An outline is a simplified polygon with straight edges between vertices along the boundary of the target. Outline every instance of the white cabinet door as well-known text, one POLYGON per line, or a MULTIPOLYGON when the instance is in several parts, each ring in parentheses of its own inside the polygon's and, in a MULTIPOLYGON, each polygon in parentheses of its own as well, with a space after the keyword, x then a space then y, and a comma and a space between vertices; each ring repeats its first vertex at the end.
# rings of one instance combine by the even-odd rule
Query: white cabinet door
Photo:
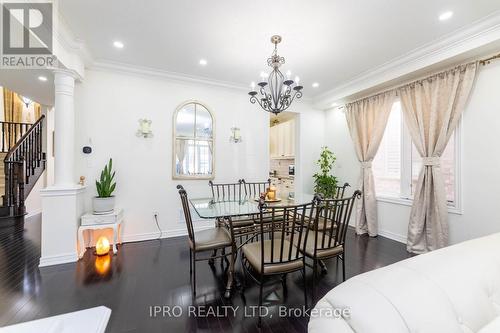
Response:
POLYGON ((270 157, 293 157, 295 154, 295 122, 293 120, 278 124, 270 128, 270 157))
POLYGON ((285 139, 284 137, 285 143, 284 156, 294 157, 295 153, 295 122, 292 120, 289 121, 283 124, 286 125, 285 130, 285 139))
POLYGON ((270 155, 271 157, 275 157, 279 156, 278 153, 278 138, 277 127, 276 125, 270 128, 270 155))
POLYGON ((278 146, 277 152, 277 156, 281 157, 285 156, 285 144, 286 128, 285 123, 281 123, 277 125, 277 135, 278 141, 277 148, 278 146))

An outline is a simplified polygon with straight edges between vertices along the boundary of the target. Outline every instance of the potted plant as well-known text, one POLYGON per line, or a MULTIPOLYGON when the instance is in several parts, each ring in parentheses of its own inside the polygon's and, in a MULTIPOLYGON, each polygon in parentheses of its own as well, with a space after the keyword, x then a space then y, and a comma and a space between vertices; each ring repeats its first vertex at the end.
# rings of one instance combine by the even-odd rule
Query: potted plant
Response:
POLYGON ((314 181, 314 189, 315 193, 321 194, 325 198, 333 198, 335 194, 337 183, 337 178, 330 173, 332 169, 336 158, 332 152, 327 147, 323 147, 321 152, 320 157, 317 163, 321 171, 313 175, 314 181))
POLYGON ((99 180, 96 180, 96 187, 98 196, 93 198, 93 206, 94 214, 104 214, 112 212, 114 210, 115 202, 115 197, 111 194, 115 191, 116 183, 112 181, 114 180, 115 173, 112 169, 112 159, 110 159, 108 164, 104 168, 101 173, 99 180))

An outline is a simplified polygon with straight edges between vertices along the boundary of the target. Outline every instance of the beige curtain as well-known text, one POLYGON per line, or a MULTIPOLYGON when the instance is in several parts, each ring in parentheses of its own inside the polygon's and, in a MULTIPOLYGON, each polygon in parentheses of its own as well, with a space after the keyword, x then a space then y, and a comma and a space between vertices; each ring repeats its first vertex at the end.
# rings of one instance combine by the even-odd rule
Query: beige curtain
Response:
MULTIPOLYGON (((6 88, 3 88, 4 96, 4 122, 22 122, 23 106, 23 102, 18 94, 6 88)), ((18 138, 15 137, 16 134, 13 128, 9 126, 5 126, 4 131, 6 132, 4 137, 7 138, 5 143, 5 147, 10 147, 14 146, 18 138)))
POLYGON ((42 115, 41 105, 37 103, 34 103, 34 118, 35 118, 33 122, 34 123, 39 120, 42 115))
POLYGON ((440 158, 453 132, 457 126, 461 115, 469 98, 477 71, 477 63, 470 63, 430 77, 403 87, 399 89, 405 121, 416 149, 423 158, 423 166, 419 176, 415 191, 408 229, 407 250, 414 253, 422 253, 443 247, 448 244, 448 236, 447 205, 445 188, 440 167, 440 158))
POLYGON ((371 236, 377 236, 378 232, 377 213, 376 196, 372 169, 371 165, 382 139, 388 119, 395 97, 395 92, 392 91, 346 105, 346 118, 357 156, 361 164, 361 171, 359 184, 359 188, 362 192, 362 199, 358 201, 356 219, 356 234, 362 234, 368 233, 371 236))

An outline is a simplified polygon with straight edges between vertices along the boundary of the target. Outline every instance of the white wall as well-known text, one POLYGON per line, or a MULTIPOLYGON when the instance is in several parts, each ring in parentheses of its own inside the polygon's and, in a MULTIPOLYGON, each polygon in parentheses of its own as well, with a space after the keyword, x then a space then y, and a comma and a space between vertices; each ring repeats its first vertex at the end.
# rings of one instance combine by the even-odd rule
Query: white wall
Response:
MULTIPOLYGON (((175 186, 182 182, 191 197, 209 196, 208 181, 184 181, 172 180, 172 117, 177 106, 186 100, 195 99, 204 102, 214 114, 216 123, 215 133, 216 139, 216 182, 233 181, 242 178, 253 180, 267 179, 269 170, 269 114, 251 104, 245 91, 170 80, 102 70, 87 70, 84 82, 76 86, 75 96, 77 151, 77 176, 84 175, 87 180, 87 210, 91 210, 91 197, 96 194, 94 183, 106 161, 112 156, 117 174, 117 188, 116 192, 117 206, 125 208, 124 240, 136 240, 156 237, 158 233, 153 218, 153 212, 158 212, 161 226, 168 236, 183 233, 185 229, 180 213, 180 200, 175 186), (135 136, 140 118, 151 118, 154 137, 150 139, 139 138, 135 136), (235 144, 229 142, 230 130, 234 125, 241 128, 243 143, 235 144), (93 154, 87 155, 82 154, 82 147, 92 141, 93 154)), ((306 101, 295 101, 294 112, 300 112, 300 148, 302 152, 301 169, 304 189, 308 189, 314 169, 313 161, 317 160, 317 153, 324 141, 322 124, 325 112, 311 109, 306 101)))
MULTIPOLYGON (((462 127, 462 189, 463 215, 449 213, 450 237, 450 244, 500 231, 500 213, 498 209, 500 201, 500 171, 500 156, 499 151, 496 147, 500 140, 500 63, 496 62, 481 69, 468 106, 463 116, 462 127)), ((359 173, 359 164, 356 157, 345 119, 345 115, 340 110, 331 110, 326 112, 326 142, 336 154, 338 163, 335 171, 342 181, 346 181, 357 185, 359 173)), ((406 238, 410 207, 391 203, 378 202, 378 217, 380 234, 402 241, 406 238)))

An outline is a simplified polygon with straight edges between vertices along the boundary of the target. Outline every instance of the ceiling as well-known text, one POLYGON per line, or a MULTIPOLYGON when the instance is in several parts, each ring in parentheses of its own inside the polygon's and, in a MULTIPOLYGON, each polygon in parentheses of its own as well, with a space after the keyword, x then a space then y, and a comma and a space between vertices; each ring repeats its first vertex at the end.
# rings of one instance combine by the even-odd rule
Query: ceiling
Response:
POLYGON ((300 76, 305 96, 312 98, 336 87, 356 76, 472 23, 500 9, 500 0, 350 0, 321 0, 309 1, 287 0, 257 0, 251 1, 219 0, 215 1, 187 0, 180 1, 162 0, 139 1, 135 0, 65 0, 60 2, 60 12, 76 37, 85 41, 95 61, 120 63, 225 82, 242 86, 249 86, 250 82, 260 80, 260 71, 268 71, 266 61, 272 51, 272 45, 269 40, 271 35, 280 34, 284 38, 277 51, 287 59, 282 71, 292 70, 293 76, 300 76), (445 11, 454 11, 452 19, 442 22, 437 18, 445 11), (122 41, 125 46, 122 50, 112 46, 114 40, 122 41), (206 59, 208 64, 204 66, 199 65, 199 59, 206 59), (312 82, 319 82, 319 87, 313 89, 312 82))

